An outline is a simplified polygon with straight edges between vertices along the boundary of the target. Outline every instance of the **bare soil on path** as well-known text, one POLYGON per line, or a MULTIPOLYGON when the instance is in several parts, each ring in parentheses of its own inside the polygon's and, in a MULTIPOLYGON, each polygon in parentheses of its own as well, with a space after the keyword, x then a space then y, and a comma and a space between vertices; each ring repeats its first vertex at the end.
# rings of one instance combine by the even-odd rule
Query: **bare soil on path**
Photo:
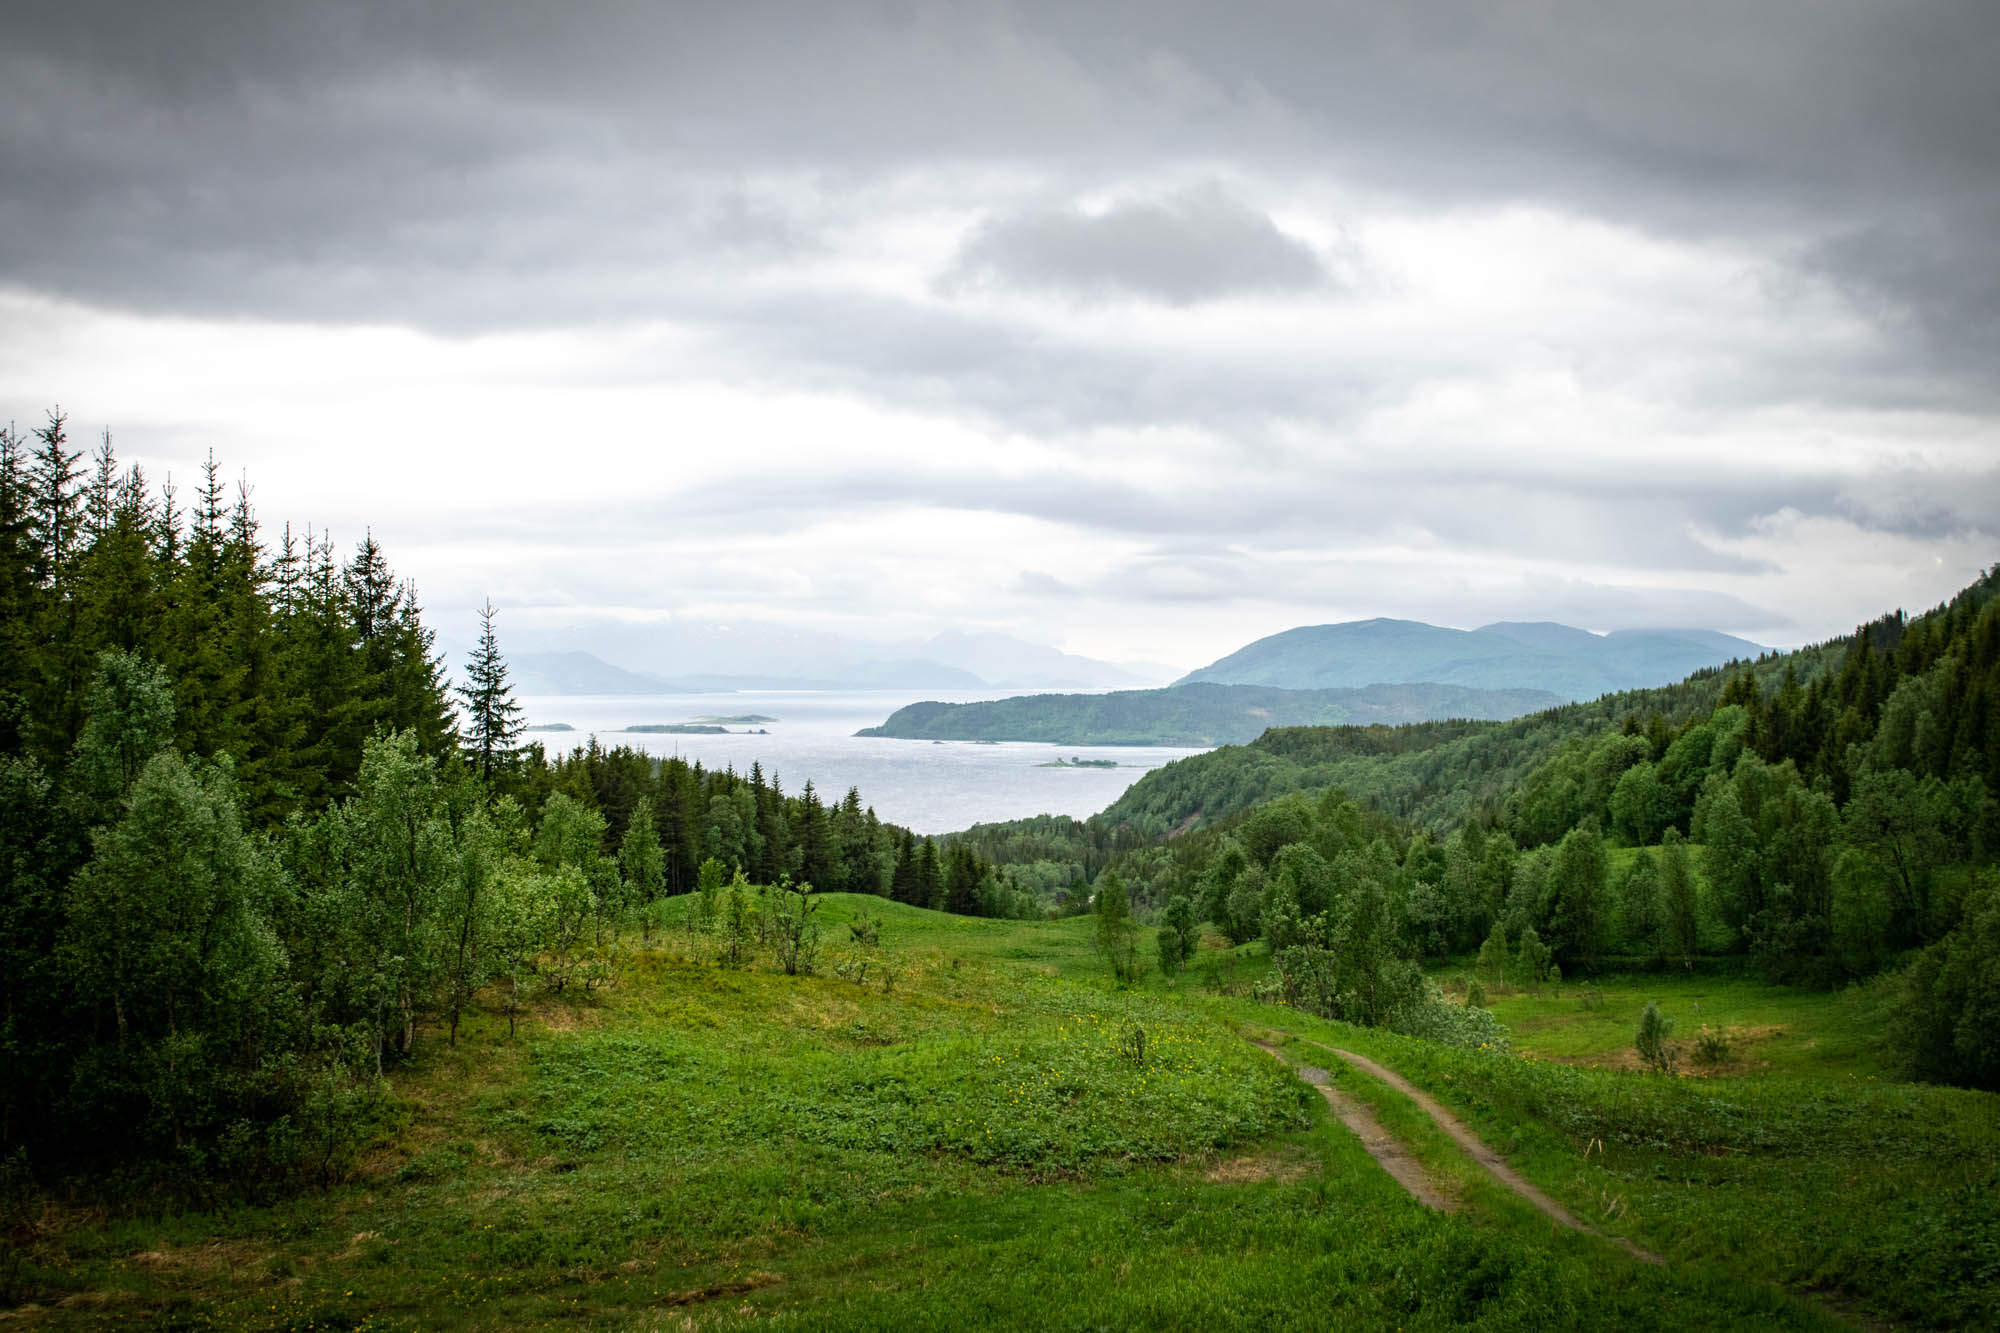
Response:
POLYGON ((1355 1052, 1308 1042, 1335 1055, 1359 1071, 1370 1076, 1408 1097, 1495 1179, 1560 1225, 1608 1240, 1643 1262, 1664 1266, 1664 1258, 1623 1237, 1605 1234, 1581 1221, 1513 1169, 1500 1154, 1491 1149, 1456 1116, 1392 1070, 1355 1052))
MULTIPOLYGON (((1317 1088, 1337 1118, 1360 1139, 1370 1156, 1420 1203, 1437 1211, 1456 1211, 1457 1205, 1424 1170, 1420 1163, 1376 1119, 1370 1109, 1331 1084, 1328 1070, 1312 1066, 1297 1066, 1296 1071, 1303 1080, 1317 1088)), ((1283 1058, 1274 1045, 1258 1040, 1257 1045, 1279 1059, 1283 1058)))

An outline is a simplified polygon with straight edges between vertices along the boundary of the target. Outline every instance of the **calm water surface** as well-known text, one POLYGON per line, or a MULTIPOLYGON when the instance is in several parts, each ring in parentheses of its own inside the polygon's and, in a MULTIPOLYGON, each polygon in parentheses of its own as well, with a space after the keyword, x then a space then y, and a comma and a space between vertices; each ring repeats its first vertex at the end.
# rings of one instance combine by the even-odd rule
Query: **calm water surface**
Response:
POLYGON ((712 769, 732 765, 741 773, 758 761, 794 795, 808 779, 831 804, 854 785, 882 819, 925 833, 945 833, 971 825, 1047 813, 1084 817, 1105 808, 1150 769, 1202 750, 1197 748, 1063 746, 1028 743, 937 742, 856 737, 854 731, 883 722, 894 710, 920 697, 958 703, 1006 696, 1007 692, 807 691, 748 692, 646 696, 523 696, 527 723, 570 723, 574 733, 529 732, 523 739, 542 742, 552 754, 585 744, 591 733, 606 747, 624 745, 660 756, 678 755, 712 769), (726 723, 727 735, 669 735, 627 732, 632 725, 683 723, 704 717, 761 714, 778 720, 759 724, 726 723), (1117 760, 1115 770, 1041 767, 1058 757, 1117 760), (752 725, 763 727, 769 734, 743 734, 752 725))

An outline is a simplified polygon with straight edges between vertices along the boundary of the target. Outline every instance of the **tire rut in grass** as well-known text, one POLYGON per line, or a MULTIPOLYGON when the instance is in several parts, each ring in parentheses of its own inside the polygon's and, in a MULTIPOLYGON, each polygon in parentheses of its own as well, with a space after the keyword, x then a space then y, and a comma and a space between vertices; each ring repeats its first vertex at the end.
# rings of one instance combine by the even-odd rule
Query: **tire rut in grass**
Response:
POLYGON ((1664 1266, 1665 1258, 1623 1237, 1604 1234, 1580 1220, 1514 1170, 1501 1155, 1489 1147, 1456 1116, 1392 1070, 1357 1053, 1309 1042, 1335 1055, 1355 1069, 1374 1078, 1409 1098, 1495 1179, 1560 1225, 1608 1240, 1641 1261, 1664 1266))
MULTIPOLYGON (((1359 1139, 1370 1156, 1419 1203, 1438 1211, 1456 1211, 1458 1205, 1430 1177, 1399 1141, 1385 1129, 1365 1105, 1332 1085, 1328 1071, 1314 1066, 1297 1066, 1296 1071, 1303 1080, 1317 1088, 1337 1118, 1359 1139)), ((1257 1045, 1280 1060, 1284 1058, 1275 1046, 1258 1040, 1257 1045)))

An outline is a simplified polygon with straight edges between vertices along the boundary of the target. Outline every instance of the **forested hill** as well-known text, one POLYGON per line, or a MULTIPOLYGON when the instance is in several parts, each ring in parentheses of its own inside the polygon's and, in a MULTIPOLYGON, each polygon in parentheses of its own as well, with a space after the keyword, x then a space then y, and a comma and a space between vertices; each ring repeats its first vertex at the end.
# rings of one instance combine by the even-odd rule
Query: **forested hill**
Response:
POLYGON ((331 1180, 388 1115, 383 1074, 427 1040, 455 1041, 461 1011, 483 987, 514 1009, 525 996, 613 982, 624 934, 647 936, 664 896, 738 879, 885 895, 970 915, 1029 915, 1039 907, 962 847, 944 849, 878 820, 855 791, 824 801, 809 783, 792 795, 754 763, 747 775, 592 744, 561 757, 518 743, 519 721, 491 618, 453 705, 414 591, 370 538, 341 559, 327 535, 263 532, 242 489, 229 496, 212 461, 191 498, 118 464, 107 437, 87 463, 58 414, 29 436, 0 427, 0 1178, 111 1168, 125 1196, 331 1180))
MULTIPOLYGON (((1129 824, 1149 836, 1192 827, 1294 791, 1338 787, 1364 802, 1427 829, 1442 831, 1500 808, 1525 779, 1567 743, 1621 728, 1627 716, 1642 719, 1649 731, 1672 730, 1712 710, 1729 680, 1720 670, 1705 670, 1674 686, 1608 695, 1586 703, 1561 705, 1503 722, 1459 721, 1392 726, 1310 726, 1273 728, 1246 745, 1226 747, 1171 763, 1149 773, 1094 819, 1110 827, 1129 824)), ((1742 669, 1759 677, 1783 676, 1780 660, 1770 658, 1742 669)))
POLYGON ((1405 620, 1377 619, 1294 629, 1260 639, 1180 681, 1263 685, 1291 689, 1357 688, 1379 683, 1437 682, 1486 689, 1534 689, 1554 692, 1560 700, 1587 699, 1609 692, 1667 684, 1700 669, 1759 656, 1765 651, 1749 641, 1705 630, 1625 630, 1602 636, 1555 623, 1495 623, 1470 632, 1405 620))
POLYGON ((1532 982, 1619 966, 1695 968, 1703 959, 1734 956, 1772 980, 1828 987, 1893 970, 1891 1039, 1899 1065, 1912 1076, 2000 1089, 2000 1035, 1989 1020, 2000 982, 2000 570, 1999 566, 1948 603, 1916 619, 1894 613, 1824 645, 1505 723, 1283 729, 1157 769, 1090 822, 1045 819, 970 828, 959 839, 1037 885, 1069 884, 1074 901, 1115 875, 1121 893, 1178 931, 1203 917, 1238 941, 1265 941, 1286 1003, 1325 1015, 1431 1033, 1421 1004, 1401 1018, 1381 1008, 1381 996, 1419 994, 1418 962, 1477 952, 1482 973, 1532 982))
POLYGON ((1845 796, 1845 747, 1871 732, 1891 697, 1911 678, 1931 677, 1903 702, 1928 712, 1940 731, 1925 733, 1945 749, 1934 766, 1941 774, 1957 765, 1994 783, 2000 776, 2000 722, 1992 717, 2000 692, 1990 676, 1994 647, 1982 616, 2000 588, 2000 575, 1990 573, 1946 604, 1915 620, 1894 612, 1839 638, 1790 653, 1769 653, 1729 671, 1704 668, 1675 685, 1617 693, 1504 722, 1445 726, 1274 729, 1252 743, 1181 760, 1150 773, 1096 818, 1108 826, 1127 824, 1152 835, 1229 814, 1290 791, 1334 787, 1424 829, 1443 832, 1477 817, 1491 822, 1548 798, 1552 785, 1568 781, 1598 796, 1630 766, 1635 730, 1654 759, 1682 764, 1700 741, 1683 739, 1732 699, 1746 706, 1761 750, 1774 760, 1792 758, 1809 780, 1822 774, 1845 796), (1578 772, 1540 776, 1539 771, 1561 753, 1578 772))
POLYGON ((1555 696, 1539 689, 1489 690, 1438 684, 1375 685, 1364 688, 1302 691, 1255 686, 1188 684, 1169 688, 1092 694, 1046 694, 967 704, 917 703, 901 708, 880 726, 864 729, 859 735, 920 739, 1026 741, 1072 744, 1205 746, 1249 742, 1270 727, 1411 722, 1450 718, 1507 719, 1560 702, 1555 696))

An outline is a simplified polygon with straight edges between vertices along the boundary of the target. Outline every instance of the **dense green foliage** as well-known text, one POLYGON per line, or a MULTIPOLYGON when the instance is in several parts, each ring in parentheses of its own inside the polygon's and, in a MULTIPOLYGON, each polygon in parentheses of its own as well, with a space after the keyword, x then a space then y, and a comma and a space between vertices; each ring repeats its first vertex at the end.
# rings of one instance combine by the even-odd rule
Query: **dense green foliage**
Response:
POLYGON ((662 898, 692 889, 703 860, 764 882, 883 894, 967 914, 1022 914, 1033 902, 966 846, 941 849, 881 823, 854 790, 829 807, 810 785, 792 797, 754 766, 746 777, 594 745, 551 760, 539 745, 516 749, 520 729, 489 602, 454 713, 412 586, 395 578, 372 538, 341 565, 324 535, 266 548, 244 488, 229 509, 212 461, 191 513, 116 462, 107 438, 86 473, 59 416, 27 439, 0 433, 0 1063, 0 1149, 36 1171, 123 1165, 179 1189, 331 1177, 343 1169, 381 1105, 384 1071, 413 1055, 425 1027, 455 1042, 463 1013, 483 986, 503 984, 511 1016, 538 991, 593 990, 614 982, 626 931, 648 938, 662 898))
POLYGON ((959 704, 920 702, 900 708, 880 726, 863 729, 860 735, 924 739, 1048 742, 1065 744, 1206 746, 1249 742, 1269 728, 1308 725, 1378 725, 1452 718, 1506 719, 1560 702, 1554 694, 1534 689, 1492 690, 1427 683, 1372 685, 1357 689, 1291 690, 1261 686, 1200 683, 1157 689, 1088 694, 1045 694, 959 704))

